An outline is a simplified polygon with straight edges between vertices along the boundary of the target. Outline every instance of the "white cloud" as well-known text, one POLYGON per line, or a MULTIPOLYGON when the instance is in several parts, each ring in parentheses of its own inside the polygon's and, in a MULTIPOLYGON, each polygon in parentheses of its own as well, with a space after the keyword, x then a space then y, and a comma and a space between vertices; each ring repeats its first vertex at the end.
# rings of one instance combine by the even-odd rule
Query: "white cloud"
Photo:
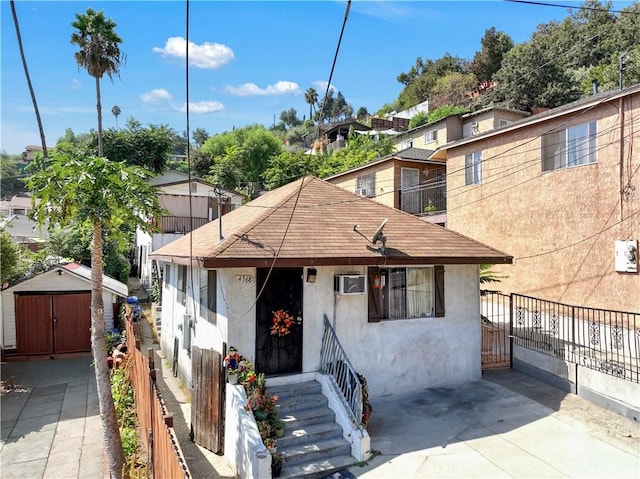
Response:
POLYGON ((287 81, 279 81, 273 85, 269 85, 265 88, 260 88, 254 83, 245 83, 238 87, 230 86, 225 86, 225 91, 236 96, 269 96, 291 94, 296 94, 300 93, 300 89, 298 83, 287 81))
POLYGON ((82 84, 78 79, 74 78, 71 81, 71 90, 78 90, 82 88, 82 84))
MULTIPOLYGON (((189 63, 197 67, 205 69, 216 69, 229 62, 235 58, 233 50, 229 47, 222 44, 205 42, 199 45, 189 41, 189 63)), ((163 57, 186 58, 186 40, 182 37, 169 37, 166 42, 164 48, 154 47, 151 51, 161 54, 163 57)))
POLYGON ((155 104, 160 102, 164 100, 171 100, 172 98, 171 94, 165 89, 159 88, 161 89, 154 89, 144 93, 140 97, 142 101, 146 103, 155 104))
MULTIPOLYGON (((190 113, 199 114, 203 114, 216 112, 224 109, 224 105, 218 101, 202 101, 198 102, 189 102, 189 109, 190 113)), ((186 102, 180 109, 181 112, 186 112, 186 102)))
MULTIPOLYGON (((316 87, 317 93, 318 91, 319 99, 320 99, 324 96, 327 89, 328 83, 327 81, 322 80, 318 80, 311 83, 314 85, 312 86, 316 87)), ((330 88, 335 93, 338 91, 334 85, 331 85, 330 88)))

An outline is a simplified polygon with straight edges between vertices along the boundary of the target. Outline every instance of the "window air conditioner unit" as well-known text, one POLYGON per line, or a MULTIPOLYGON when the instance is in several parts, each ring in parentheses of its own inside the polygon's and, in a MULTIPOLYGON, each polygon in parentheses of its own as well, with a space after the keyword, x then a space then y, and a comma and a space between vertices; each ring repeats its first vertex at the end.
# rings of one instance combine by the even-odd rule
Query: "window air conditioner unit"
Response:
POLYGON ((368 197, 369 195, 368 189, 366 188, 356 189, 357 194, 362 195, 360 196, 368 197))
POLYGON ((355 295, 364 294, 366 291, 366 280, 364 275, 336 275, 334 278, 334 291, 336 295, 355 295))

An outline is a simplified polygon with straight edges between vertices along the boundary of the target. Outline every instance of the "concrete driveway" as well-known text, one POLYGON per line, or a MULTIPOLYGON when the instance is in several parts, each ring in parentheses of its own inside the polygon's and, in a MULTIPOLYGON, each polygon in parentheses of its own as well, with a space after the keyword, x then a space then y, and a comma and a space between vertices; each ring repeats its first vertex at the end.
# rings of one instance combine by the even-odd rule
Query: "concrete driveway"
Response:
POLYGON ((94 370, 91 356, 82 358, 2 363, 2 390, 0 398, 1 420, 0 465, 2 479, 91 479, 104 477, 104 458, 101 427, 94 370))
POLYGON ((365 479, 416 478, 640 478, 640 424, 594 405, 578 397, 511 370, 487 371, 482 380, 451 388, 433 388, 402 396, 388 396, 372 401, 373 413, 370 425, 372 449, 379 454, 361 467, 357 466, 348 469, 354 476, 365 479))

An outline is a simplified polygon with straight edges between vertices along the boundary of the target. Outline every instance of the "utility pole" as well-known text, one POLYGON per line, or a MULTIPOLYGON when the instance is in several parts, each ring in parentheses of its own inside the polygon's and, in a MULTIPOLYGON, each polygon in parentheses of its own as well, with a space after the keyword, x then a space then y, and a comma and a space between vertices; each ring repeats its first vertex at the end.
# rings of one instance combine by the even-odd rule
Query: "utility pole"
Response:
POLYGON ((626 53, 624 53, 620 55, 619 60, 619 89, 622 90, 623 88, 623 73, 625 69, 625 63, 628 57, 626 53))
POLYGON ((220 184, 216 184, 214 187, 214 193, 216 197, 217 201, 217 209, 219 228, 219 242, 223 241, 222 226, 222 197, 223 199, 222 189, 220 184))

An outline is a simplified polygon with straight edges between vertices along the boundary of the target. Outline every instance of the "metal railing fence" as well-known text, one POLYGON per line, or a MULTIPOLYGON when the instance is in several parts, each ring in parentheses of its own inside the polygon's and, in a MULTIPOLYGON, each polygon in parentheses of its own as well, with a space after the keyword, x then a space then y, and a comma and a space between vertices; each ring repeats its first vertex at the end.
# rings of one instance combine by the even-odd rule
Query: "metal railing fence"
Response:
POLYGON ((357 373, 350 362, 326 314, 324 316, 324 331, 322 339, 321 354, 321 364, 320 368, 321 372, 329 375, 333 378, 345 401, 359 425, 363 419, 363 403, 362 386, 357 373))

